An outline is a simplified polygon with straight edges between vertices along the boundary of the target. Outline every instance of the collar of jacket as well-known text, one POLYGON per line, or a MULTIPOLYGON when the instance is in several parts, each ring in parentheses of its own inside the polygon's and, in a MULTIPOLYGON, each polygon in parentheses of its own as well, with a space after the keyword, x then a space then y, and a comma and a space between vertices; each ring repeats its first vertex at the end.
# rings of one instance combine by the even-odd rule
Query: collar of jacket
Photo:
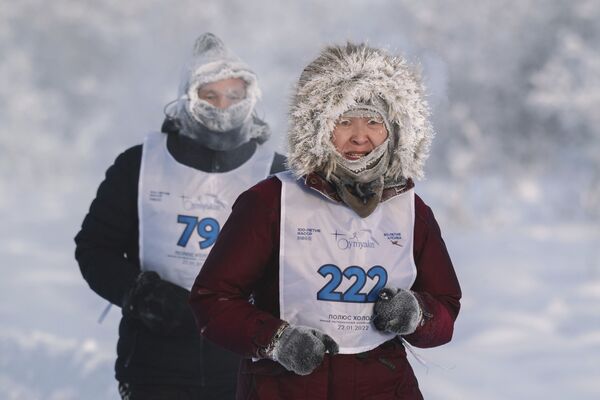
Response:
POLYGON ((169 152, 177 162, 200 171, 211 173, 219 173, 231 171, 246 163, 254 154, 258 146, 254 139, 234 149, 226 151, 218 151, 207 148, 187 137, 177 134, 169 134, 167 141, 167 148, 169 152))
MULTIPOLYGON (((305 186, 318 192, 322 195, 337 203, 341 203, 342 201, 335 188, 332 184, 317 173, 314 172, 304 176, 304 182, 305 186)), ((414 187, 413 179, 408 179, 405 184, 384 188, 380 203, 389 199, 407 191, 414 187)))

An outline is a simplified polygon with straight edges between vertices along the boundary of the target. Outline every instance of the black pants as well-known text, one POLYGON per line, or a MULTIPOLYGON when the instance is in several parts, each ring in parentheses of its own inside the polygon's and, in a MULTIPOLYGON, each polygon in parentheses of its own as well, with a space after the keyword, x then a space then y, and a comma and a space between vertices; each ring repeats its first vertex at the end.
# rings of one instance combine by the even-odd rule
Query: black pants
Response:
POLYGON ((236 388, 234 383, 227 385, 187 386, 175 385, 130 384, 130 383, 120 382, 118 387, 122 400, 234 400, 236 388))

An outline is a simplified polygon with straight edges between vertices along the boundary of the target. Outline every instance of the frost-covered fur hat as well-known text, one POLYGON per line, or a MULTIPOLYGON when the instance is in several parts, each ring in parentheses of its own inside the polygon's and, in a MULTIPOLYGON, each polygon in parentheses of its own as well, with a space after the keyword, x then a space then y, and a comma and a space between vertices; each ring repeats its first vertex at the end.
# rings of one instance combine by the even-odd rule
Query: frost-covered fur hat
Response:
POLYGON ((342 113, 361 104, 385 103, 390 132, 391 152, 385 176, 386 181, 394 181, 400 178, 422 179, 424 165, 434 133, 429 120, 429 110, 420 76, 403 58, 363 44, 347 44, 325 48, 318 57, 304 69, 295 90, 291 105, 288 138, 288 165, 297 177, 321 170, 328 176, 336 169, 335 151, 331 138, 336 121, 342 113))
POLYGON ((208 141, 207 146, 218 150, 224 150, 240 142, 245 142, 251 139, 256 139, 261 143, 268 139, 270 131, 267 125, 252 115, 255 105, 261 95, 256 75, 248 66, 229 50, 219 38, 211 33, 205 33, 198 37, 195 42, 192 56, 184 69, 179 86, 179 95, 175 111, 175 117, 179 120, 183 134, 202 141, 208 141), (205 84, 229 78, 241 78, 246 84, 246 98, 224 110, 220 110, 198 97, 198 89, 205 84), (230 135, 217 135, 222 132, 230 135))

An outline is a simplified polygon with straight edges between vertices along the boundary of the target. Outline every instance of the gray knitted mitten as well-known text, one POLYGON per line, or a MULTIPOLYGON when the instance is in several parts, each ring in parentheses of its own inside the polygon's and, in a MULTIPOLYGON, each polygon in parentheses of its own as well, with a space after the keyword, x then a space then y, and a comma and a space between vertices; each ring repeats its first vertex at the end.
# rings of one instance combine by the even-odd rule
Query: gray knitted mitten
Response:
POLYGON ((337 343, 328 335, 318 330, 304 326, 288 326, 274 344, 273 350, 270 356, 288 370, 294 372, 299 375, 308 375, 313 371, 322 363, 325 353, 336 354, 339 349, 337 343))
POLYGON ((410 290, 400 289, 385 288, 379 293, 379 298, 374 306, 373 319, 373 323, 376 329, 387 332, 394 333, 398 335, 407 335, 413 333, 421 322, 423 317, 423 312, 415 295, 410 290))

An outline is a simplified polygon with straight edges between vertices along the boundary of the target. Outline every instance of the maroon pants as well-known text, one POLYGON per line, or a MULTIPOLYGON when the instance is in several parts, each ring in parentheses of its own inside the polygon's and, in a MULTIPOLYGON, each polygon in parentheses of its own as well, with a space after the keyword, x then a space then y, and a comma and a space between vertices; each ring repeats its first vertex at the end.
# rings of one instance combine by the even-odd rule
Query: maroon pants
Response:
POLYGON ((255 361, 243 360, 238 382, 237 400, 264 400, 281 399, 290 400, 309 399, 313 400, 326 399, 330 400, 391 399, 423 400, 414 373, 406 358, 404 347, 397 340, 386 343, 371 351, 359 354, 326 356, 321 366, 308 376, 300 376, 286 370, 277 363, 267 360, 255 361))

